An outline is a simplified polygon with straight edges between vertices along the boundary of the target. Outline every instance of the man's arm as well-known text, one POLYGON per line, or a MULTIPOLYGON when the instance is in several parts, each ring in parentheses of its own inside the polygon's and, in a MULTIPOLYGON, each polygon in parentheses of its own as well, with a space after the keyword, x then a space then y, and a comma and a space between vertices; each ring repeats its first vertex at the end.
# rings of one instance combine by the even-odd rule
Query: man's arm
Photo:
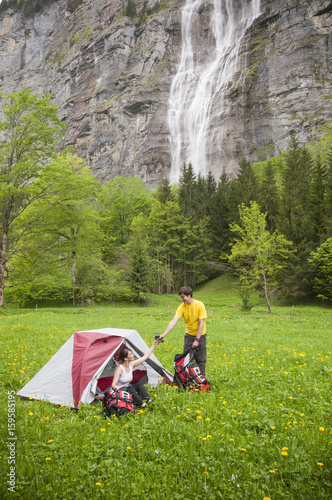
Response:
POLYGON ((199 324, 198 328, 197 335, 192 345, 193 348, 197 347, 199 344, 199 340, 202 334, 202 333, 204 326, 205 319, 199 319, 199 324))
POLYGON ((170 321, 162 335, 160 335, 160 338, 164 338, 174 327, 178 321, 180 319, 176 316, 174 316, 174 318, 170 321))

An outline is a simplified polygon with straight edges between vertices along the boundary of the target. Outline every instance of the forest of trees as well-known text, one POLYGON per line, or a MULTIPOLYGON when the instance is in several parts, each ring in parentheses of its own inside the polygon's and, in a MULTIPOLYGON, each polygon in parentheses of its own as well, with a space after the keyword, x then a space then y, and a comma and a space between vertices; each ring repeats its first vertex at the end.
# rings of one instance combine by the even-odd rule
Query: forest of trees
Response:
POLYGON ((63 127, 48 97, 40 97, 28 89, 8 95, 2 102, 4 113, 0 128, 0 299, 4 289, 6 300, 17 305, 27 305, 37 301, 62 301, 76 304, 103 301, 125 300, 144 301, 147 292, 168 293, 175 291, 184 284, 194 287, 200 282, 224 273, 232 273, 244 291, 260 288, 267 298, 273 289, 300 299, 316 296, 332 301, 332 139, 328 135, 312 147, 301 147, 295 137, 290 137, 288 149, 280 156, 265 162, 252 164, 242 157, 237 177, 230 180, 225 171, 217 180, 210 172, 206 178, 195 174, 191 164, 183 165, 179 183, 173 186, 166 180, 152 193, 138 177, 116 177, 102 185, 72 151, 60 149, 63 127))
POLYGON ((46 6, 59 0, 2 0, 0 4, 0 13, 10 8, 21 10, 26 17, 32 16, 40 11, 46 6))

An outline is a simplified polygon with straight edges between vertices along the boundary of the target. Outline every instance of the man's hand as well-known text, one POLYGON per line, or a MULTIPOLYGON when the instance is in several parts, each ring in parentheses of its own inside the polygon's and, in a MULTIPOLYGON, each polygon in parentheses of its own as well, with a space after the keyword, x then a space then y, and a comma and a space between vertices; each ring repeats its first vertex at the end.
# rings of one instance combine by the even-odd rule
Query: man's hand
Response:
POLYGON ((196 339, 195 339, 192 345, 193 349, 194 348, 198 347, 199 343, 200 342, 196 339))

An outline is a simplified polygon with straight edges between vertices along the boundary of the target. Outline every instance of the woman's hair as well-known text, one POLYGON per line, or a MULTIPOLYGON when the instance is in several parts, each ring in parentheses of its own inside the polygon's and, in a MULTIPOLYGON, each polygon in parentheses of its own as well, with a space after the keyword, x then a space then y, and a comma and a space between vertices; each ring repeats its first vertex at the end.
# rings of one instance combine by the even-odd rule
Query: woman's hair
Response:
POLYGON ((123 347, 119 354, 118 359, 122 362, 124 362, 125 358, 127 358, 129 354, 129 352, 131 352, 128 348, 124 347, 123 347))

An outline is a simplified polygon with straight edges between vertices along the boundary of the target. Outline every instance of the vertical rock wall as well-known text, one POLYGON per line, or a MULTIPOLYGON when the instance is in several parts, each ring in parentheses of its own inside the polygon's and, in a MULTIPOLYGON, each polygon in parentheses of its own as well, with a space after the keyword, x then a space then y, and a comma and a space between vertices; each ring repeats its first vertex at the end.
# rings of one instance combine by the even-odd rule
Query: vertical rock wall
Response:
MULTIPOLYGON (((24 18, 20 12, 9 9, 0 15, 0 90, 5 93, 25 85, 43 93, 51 93, 62 117, 67 123, 66 142, 74 146, 101 180, 109 179, 115 175, 139 175, 152 189, 170 172, 169 136, 167 113, 170 87, 177 68, 181 46, 181 0, 165 1, 158 12, 150 13, 142 24, 121 14, 124 4, 118 0, 58 0, 31 18, 24 18)), ((209 159, 211 169, 218 178, 224 168, 232 175, 236 173, 239 158, 243 155, 252 160, 263 159, 278 153, 286 147, 291 132, 296 132, 302 144, 320 134, 322 125, 330 120, 332 88, 332 42, 331 33, 332 3, 328 0, 283 0, 279 2, 264 0, 261 15, 247 32, 241 45, 240 67, 229 86, 226 96, 227 107, 213 127, 218 129, 218 141, 222 141, 222 158, 211 155, 209 159)), ((197 40, 209 39, 209 0, 205 1, 197 40)), ((139 13, 143 7, 143 1, 139 0, 136 7, 139 13)), ((154 1, 149 0, 148 6, 152 8, 154 1)), ((206 46, 202 46, 202 52, 206 54, 206 46)))

